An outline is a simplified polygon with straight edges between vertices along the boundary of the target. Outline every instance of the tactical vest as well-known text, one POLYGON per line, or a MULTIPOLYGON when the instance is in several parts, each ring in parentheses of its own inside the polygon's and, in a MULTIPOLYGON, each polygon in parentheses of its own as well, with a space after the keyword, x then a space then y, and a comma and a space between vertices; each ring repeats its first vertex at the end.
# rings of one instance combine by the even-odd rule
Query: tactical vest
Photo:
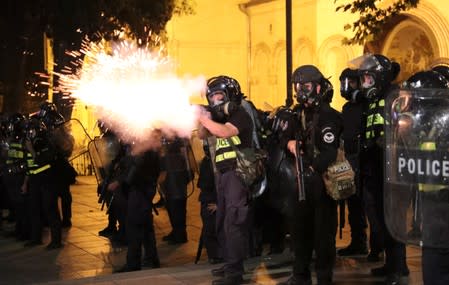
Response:
POLYGON ((25 172, 27 164, 26 162, 25 155, 25 150, 22 144, 17 142, 13 142, 9 144, 9 148, 7 153, 6 168, 6 173, 9 174, 19 174, 25 172))
POLYGON ((231 139, 236 147, 241 144, 240 138, 238 136, 234 136, 228 139, 224 138, 217 138, 216 142, 215 157, 215 161, 217 169, 221 172, 224 172, 235 168, 235 162, 236 154, 228 140, 231 139))
POLYGON ((382 137, 384 134, 384 128, 385 120, 383 116, 383 112, 385 104, 384 98, 373 102, 368 104, 368 109, 366 112, 365 133, 364 137, 365 141, 365 146, 369 147, 375 144, 378 138, 382 137))
POLYGON ((31 153, 28 153, 27 156, 27 175, 36 175, 45 171, 51 168, 51 166, 50 164, 38 165, 35 161, 31 153))
MULTIPOLYGON (((418 185, 420 193, 421 192, 425 192, 438 191, 444 188, 447 188, 447 186, 443 185, 433 184, 429 184, 419 183, 418 185)), ((434 151, 436 150, 436 146, 435 142, 425 142, 420 145, 420 149, 422 150, 429 151, 434 151)))

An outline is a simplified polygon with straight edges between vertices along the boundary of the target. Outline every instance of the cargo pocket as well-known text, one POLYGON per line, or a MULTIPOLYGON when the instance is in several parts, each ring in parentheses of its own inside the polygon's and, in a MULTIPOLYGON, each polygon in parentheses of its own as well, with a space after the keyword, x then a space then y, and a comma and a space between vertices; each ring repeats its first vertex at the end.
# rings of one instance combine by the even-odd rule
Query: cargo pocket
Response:
POLYGON ((248 214, 249 210, 248 206, 245 206, 241 207, 231 207, 231 212, 233 219, 233 224, 238 225, 245 225, 247 222, 248 218, 248 214))

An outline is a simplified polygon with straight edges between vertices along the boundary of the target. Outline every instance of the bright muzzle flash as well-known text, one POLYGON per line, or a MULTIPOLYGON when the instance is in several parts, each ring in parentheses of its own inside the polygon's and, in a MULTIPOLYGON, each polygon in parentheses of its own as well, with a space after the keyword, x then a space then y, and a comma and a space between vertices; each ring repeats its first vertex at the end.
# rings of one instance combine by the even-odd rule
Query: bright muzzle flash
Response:
POLYGON ((146 141, 154 130, 161 130, 163 135, 172 136, 190 137, 192 130, 196 128, 198 110, 198 106, 192 105, 189 100, 191 96, 203 92, 206 83, 204 77, 178 77, 174 72, 175 64, 168 56, 164 55, 162 48, 152 51, 148 48, 139 46, 126 41, 112 43, 112 50, 108 52, 102 44, 85 43, 80 53, 73 53, 78 61, 78 68, 76 72, 60 75, 60 84, 64 93, 70 93, 72 97, 79 99, 89 106, 94 108, 96 116, 103 121, 123 139, 128 142, 146 141))

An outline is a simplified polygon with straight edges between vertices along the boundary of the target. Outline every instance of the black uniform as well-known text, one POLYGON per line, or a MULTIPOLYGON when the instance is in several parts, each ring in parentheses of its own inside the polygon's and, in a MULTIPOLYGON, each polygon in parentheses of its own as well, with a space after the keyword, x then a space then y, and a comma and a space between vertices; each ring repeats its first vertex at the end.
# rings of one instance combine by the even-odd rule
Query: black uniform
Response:
MULTIPOLYGON (((383 121, 384 97, 380 95, 368 101, 365 110, 365 118, 366 126, 364 132, 362 143, 362 158, 363 196, 365 209, 371 228, 371 235, 370 239, 371 250, 385 248, 386 259, 384 267, 372 270, 373 275, 388 275, 388 278, 396 278, 395 275, 403 276, 410 274, 406 262, 406 253, 405 244, 394 239, 388 230, 385 223, 384 206, 384 145, 383 138, 384 126, 383 121)), ((404 205, 397 205, 397 214, 404 214, 408 206, 408 201, 404 201, 404 205)), ((388 94, 389 88, 396 88, 396 86, 389 86, 384 94, 388 94)), ((406 191, 399 187, 394 191, 406 191)))
POLYGON ((176 139, 165 144, 163 159, 162 169, 166 171, 166 177, 162 185, 162 188, 165 195, 166 206, 172 228, 172 231, 163 239, 174 244, 187 242, 186 217, 187 213, 187 185, 192 179, 193 174, 189 170, 185 153, 186 142, 179 138, 176 139))
POLYGON ((361 191, 360 160, 360 138, 362 131, 362 124, 363 104, 349 101, 342 107, 343 128, 342 139, 343 137, 345 154, 355 173, 356 194, 347 199, 348 211, 348 219, 351 230, 351 242, 350 247, 338 252, 343 256, 347 252, 351 252, 352 250, 361 252, 366 250, 366 243, 367 239, 366 232, 367 225, 366 218, 362 203, 361 191))
POLYGON ((223 249, 223 256, 225 261, 224 272, 226 278, 236 280, 240 279, 244 272, 243 262, 247 255, 248 243, 248 213, 249 209, 248 204, 248 190, 237 176, 235 170, 235 158, 232 158, 232 153, 235 153, 227 140, 233 139, 234 145, 239 148, 251 147, 253 125, 247 112, 243 108, 239 108, 226 120, 239 130, 239 135, 228 139, 222 138, 217 138, 215 161, 219 173, 217 181, 217 231, 220 244, 223 249))
POLYGON ((126 157, 126 169, 120 180, 122 190, 127 192, 128 202, 128 210, 126 222, 126 231, 128 243, 127 260, 126 268, 121 271, 132 271, 141 269, 142 245, 145 250, 145 259, 149 262, 151 267, 159 267, 160 263, 157 251, 152 212, 152 201, 156 192, 157 179, 160 171, 158 153, 153 151, 147 151, 138 155, 126 157))
POLYGON ((5 187, 9 194, 10 200, 14 209, 16 220, 15 231, 14 233, 17 239, 22 240, 27 240, 30 236, 30 231, 29 216, 27 214, 26 200, 27 202, 26 194, 21 192, 25 177, 26 165, 26 156, 27 152, 24 147, 21 141, 23 139, 17 140, 13 139, 8 144, 9 146, 6 159, 4 166, 2 180, 5 187))
POLYGON ((312 260, 312 252, 315 251, 316 255, 315 268, 319 284, 331 284, 335 259, 335 240, 337 221, 336 201, 327 195, 323 182, 322 174, 336 158, 340 134, 342 130, 342 121, 339 113, 330 107, 328 103, 323 102, 318 109, 307 109, 301 114, 300 123, 294 131, 301 133, 304 155, 303 154, 306 201, 297 202, 294 212, 292 223, 292 236, 295 247, 295 261, 293 267, 293 274, 296 279, 310 283, 311 277, 310 265, 312 260), (313 167, 314 171, 310 170, 309 166, 313 167))
POLYGON ((211 263, 216 263, 222 260, 223 253, 218 241, 216 229, 216 212, 211 212, 208 208, 208 204, 217 204, 217 195, 215 185, 214 173, 211 159, 209 155, 205 155, 200 164, 200 171, 197 185, 201 192, 199 196, 199 200, 201 204, 201 208, 200 212, 203 225, 201 235, 202 241, 206 249, 210 264, 211 263))
POLYGON ((54 184, 55 178, 57 174, 51 164, 54 162, 56 152, 48 140, 45 133, 40 133, 37 137, 32 139, 32 150, 29 151, 34 155, 28 158, 28 167, 27 171, 28 179, 28 190, 30 202, 31 225, 31 241, 25 244, 25 246, 32 246, 42 243, 42 234, 43 222, 41 218, 41 213, 44 213, 49 225, 51 234, 51 242, 47 245, 47 249, 54 249, 62 246, 61 239, 61 221, 59 215, 57 199, 58 194, 54 184))

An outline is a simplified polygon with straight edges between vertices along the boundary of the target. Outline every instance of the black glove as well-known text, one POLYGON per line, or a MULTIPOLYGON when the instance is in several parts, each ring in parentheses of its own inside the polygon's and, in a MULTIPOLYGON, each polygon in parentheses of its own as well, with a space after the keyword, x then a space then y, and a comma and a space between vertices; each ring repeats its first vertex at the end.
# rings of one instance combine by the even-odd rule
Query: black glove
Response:
POLYGON ((221 105, 214 106, 210 108, 210 112, 212 117, 212 120, 216 122, 223 123, 226 121, 225 111, 224 110, 224 105, 226 104, 219 104, 221 105))

